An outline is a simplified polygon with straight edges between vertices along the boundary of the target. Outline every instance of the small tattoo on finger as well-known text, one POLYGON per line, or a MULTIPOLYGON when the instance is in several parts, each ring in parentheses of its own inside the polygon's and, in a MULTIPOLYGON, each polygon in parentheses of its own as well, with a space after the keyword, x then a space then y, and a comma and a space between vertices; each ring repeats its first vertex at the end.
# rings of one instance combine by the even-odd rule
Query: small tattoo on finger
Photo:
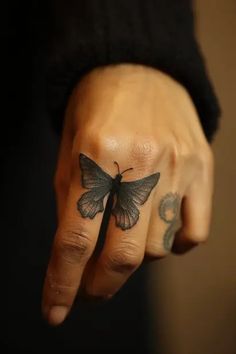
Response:
POLYGON ((116 226, 123 230, 127 230, 133 227, 138 221, 140 212, 138 207, 145 203, 149 197, 153 189, 157 184, 161 174, 157 172, 137 180, 124 182, 122 181, 124 173, 134 169, 130 167, 120 172, 119 164, 115 161, 114 162, 118 170, 114 177, 111 176, 106 172, 94 161, 87 156, 81 153, 79 159, 80 168, 82 173, 82 187, 88 190, 82 194, 82 195, 77 202, 77 208, 83 218, 88 218, 92 219, 99 213, 104 211, 104 199, 108 194, 107 208, 112 208, 111 213, 115 218, 116 222, 116 226))
POLYGON ((159 206, 159 215, 160 217, 168 226, 165 232, 163 239, 163 245, 166 251, 170 251, 173 243, 175 233, 180 210, 181 200, 180 196, 176 193, 171 192, 167 194, 161 199, 159 206))

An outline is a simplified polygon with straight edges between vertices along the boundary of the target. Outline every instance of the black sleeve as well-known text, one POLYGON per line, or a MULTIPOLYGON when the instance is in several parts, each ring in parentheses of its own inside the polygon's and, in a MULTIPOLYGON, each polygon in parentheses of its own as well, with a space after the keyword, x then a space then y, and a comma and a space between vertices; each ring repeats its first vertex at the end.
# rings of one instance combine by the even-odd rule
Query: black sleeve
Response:
POLYGON ((220 111, 218 103, 211 84, 207 76, 205 65, 195 38, 192 5, 191 0, 62 0, 52 0, 49 21, 51 25, 49 49, 47 59, 48 65, 48 100, 52 117, 56 126, 60 128, 68 98, 76 82, 86 73, 95 67, 118 63, 137 63, 157 68, 170 75, 186 87, 197 109, 207 139, 211 141, 214 133, 217 128, 220 111))

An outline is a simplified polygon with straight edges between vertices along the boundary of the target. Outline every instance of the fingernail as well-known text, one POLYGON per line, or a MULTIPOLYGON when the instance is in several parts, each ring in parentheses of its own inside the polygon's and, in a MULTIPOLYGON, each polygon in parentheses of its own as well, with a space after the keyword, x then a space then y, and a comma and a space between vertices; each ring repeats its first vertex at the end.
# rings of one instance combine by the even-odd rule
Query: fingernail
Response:
POLYGON ((63 322, 68 312, 68 308, 64 306, 52 306, 48 314, 48 322, 53 326, 59 325, 59 324, 63 322))

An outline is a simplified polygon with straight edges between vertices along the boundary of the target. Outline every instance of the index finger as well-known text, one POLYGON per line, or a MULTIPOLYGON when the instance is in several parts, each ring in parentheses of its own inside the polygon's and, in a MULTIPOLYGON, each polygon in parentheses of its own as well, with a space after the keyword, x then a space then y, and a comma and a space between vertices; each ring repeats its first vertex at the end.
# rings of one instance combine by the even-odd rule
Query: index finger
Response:
MULTIPOLYGON (((79 199, 86 191, 80 185, 80 181, 73 182, 70 187, 64 215, 63 219, 60 223, 56 233, 51 257, 46 275, 43 293, 43 312, 49 323, 53 325, 60 324, 64 320, 72 305, 79 287, 84 269, 95 248, 103 215, 103 212, 98 212, 92 219, 82 217, 77 208, 77 203, 79 199)), ((105 209, 106 198, 103 201, 105 209)))

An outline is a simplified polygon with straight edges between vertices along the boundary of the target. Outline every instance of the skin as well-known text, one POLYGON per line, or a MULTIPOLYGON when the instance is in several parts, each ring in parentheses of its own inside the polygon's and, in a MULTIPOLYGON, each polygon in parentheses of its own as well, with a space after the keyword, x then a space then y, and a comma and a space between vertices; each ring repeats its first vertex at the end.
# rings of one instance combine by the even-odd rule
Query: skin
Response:
MULTIPOLYGON (((107 299, 114 295, 141 264, 144 258, 155 259, 168 255, 172 248, 165 245, 164 239, 168 228, 173 228, 173 242, 172 252, 183 253, 198 244, 206 241, 209 231, 213 186, 213 155, 202 129, 194 106, 186 90, 178 83, 158 70, 138 65, 124 64, 96 69, 86 75, 74 89, 68 102, 55 180, 58 211, 58 228, 56 233, 45 281, 42 306, 44 315, 50 324, 57 325, 63 322, 70 310, 79 288, 89 296, 107 299), (113 162, 118 161, 121 169, 134 168, 124 174, 122 181, 133 181, 160 171, 160 179, 145 203, 139 207, 140 214, 138 222, 131 229, 123 230, 115 225, 115 217, 110 217, 104 244, 99 255, 93 256, 103 215, 101 211, 92 219, 82 217, 76 206, 78 200, 86 190, 82 186, 78 157, 80 153, 86 154, 111 176, 115 177, 117 169, 113 162), (160 213, 162 200, 168 195, 178 196, 178 201, 172 199, 172 203, 160 213), (181 219, 181 228, 175 233, 174 222, 181 219), (179 209, 178 219, 174 208, 176 202, 179 209)), ((108 199, 107 195, 104 199, 104 207, 108 199)))

